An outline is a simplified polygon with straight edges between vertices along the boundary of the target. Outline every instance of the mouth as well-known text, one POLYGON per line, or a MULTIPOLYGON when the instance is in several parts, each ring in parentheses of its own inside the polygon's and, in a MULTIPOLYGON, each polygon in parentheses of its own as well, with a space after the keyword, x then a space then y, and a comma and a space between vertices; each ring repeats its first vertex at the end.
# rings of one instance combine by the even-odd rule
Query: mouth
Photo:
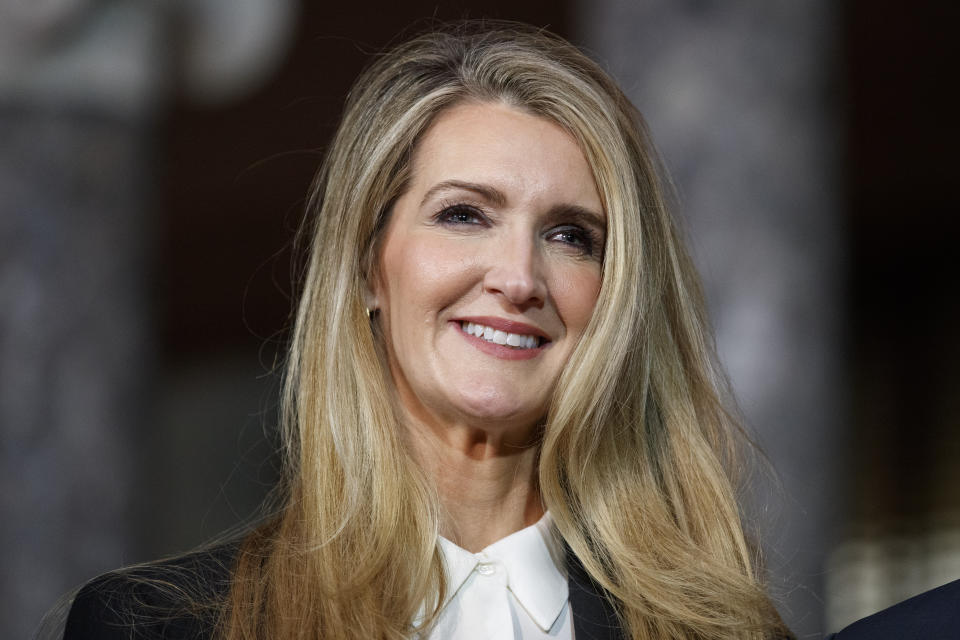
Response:
MULTIPOLYGON (((460 320, 459 324, 462 331, 467 334, 490 343, 520 351, 538 348, 549 341, 545 337, 531 333, 523 333, 507 331, 489 325, 467 320, 460 320)), ((521 328, 516 326, 516 330, 521 328)))

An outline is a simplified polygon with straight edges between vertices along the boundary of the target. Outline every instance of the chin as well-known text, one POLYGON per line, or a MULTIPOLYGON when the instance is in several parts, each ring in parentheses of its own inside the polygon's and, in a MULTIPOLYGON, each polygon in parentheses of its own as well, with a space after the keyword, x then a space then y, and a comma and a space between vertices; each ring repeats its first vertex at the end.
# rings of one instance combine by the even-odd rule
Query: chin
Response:
POLYGON ((468 422, 486 423, 491 426, 506 427, 512 426, 527 427, 537 422, 544 412, 543 407, 533 407, 522 399, 506 397, 503 393, 488 393, 472 394, 459 397, 454 404, 457 412, 468 422))

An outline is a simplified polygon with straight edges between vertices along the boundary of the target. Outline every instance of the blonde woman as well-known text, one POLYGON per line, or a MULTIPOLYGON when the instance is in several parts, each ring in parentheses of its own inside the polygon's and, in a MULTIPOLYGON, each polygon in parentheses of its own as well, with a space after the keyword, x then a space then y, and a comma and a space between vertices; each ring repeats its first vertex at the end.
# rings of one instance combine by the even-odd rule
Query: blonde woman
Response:
POLYGON ((517 24, 461 23, 419 37, 378 58, 357 81, 309 202, 313 223, 309 265, 288 360, 284 393, 285 465, 281 507, 238 543, 100 578, 81 590, 68 617, 66 638, 278 638, 650 638, 790 638, 763 589, 755 552, 747 540, 736 498, 741 433, 724 404, 724 382, 716 367, 698 282, 668 210, 667 190, 639 115, 608 75, 575 48, 558 37, 517 24))

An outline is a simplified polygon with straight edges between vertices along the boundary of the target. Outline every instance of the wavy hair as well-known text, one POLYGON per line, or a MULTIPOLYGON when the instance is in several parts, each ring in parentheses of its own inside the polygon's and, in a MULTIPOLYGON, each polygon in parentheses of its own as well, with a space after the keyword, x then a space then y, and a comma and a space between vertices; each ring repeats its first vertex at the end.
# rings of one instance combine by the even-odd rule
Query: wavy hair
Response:
POLYGON ((716 365, 697 277, 669 212, 667 185, 639 113, 607 74, 571 44, 547 32, 518 24, 460 23, 424 34, 377 58, 359 78, 348 97, 343 119, 313 186, 308 206, 312 219, 310 255, 285 374, 283 408, 285 469, 279 513, 246 537, 221 625, 221 636, 230 640, 277 638, 407 638, 435 621, 445 588, 438 538, 440 516, 437 492, 404 445, 393 387, 382 353, 383 344, 364 311, 364 298, 392 205, 405 190, 416 143, 441 111, 464 101, 499 102, 558 124, 576 140, 592 170, 608 223, 601 288, 592 319, 560 377, 544 425, 539 462, 539 489, 562 538, 611 600, 630 638, 765 638, 785 632, 763 589, 755 555, 746 538, 736 495, 742 433, 726 407, 726 385, 716 365))

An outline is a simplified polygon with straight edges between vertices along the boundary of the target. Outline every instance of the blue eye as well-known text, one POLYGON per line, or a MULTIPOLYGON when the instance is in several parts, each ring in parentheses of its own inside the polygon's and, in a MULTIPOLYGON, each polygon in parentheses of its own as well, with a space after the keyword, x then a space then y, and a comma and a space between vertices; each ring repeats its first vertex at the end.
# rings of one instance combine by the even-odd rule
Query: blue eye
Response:
POLYGON ((592 232, 579 226, 571 225, 565 225, 550 230, 547 237, 549 240, 556 241, 568 246, 573 250, 583 255, 594 257, 600 257, 595 255, 601 243, 597 241, 592 232))
POLYGON ((557 230, 552 237, 560 240, 569 244, 581 246, 589 246, 590 242, 590 238, 581 230, 573 229, 567 229, 557 230))
POLYGON ((456 225, 471 225, 482 224, 486 221, 483 215, 477 208, 464 204, 459 204, 446 207, 439 212, 435 218, 439 222, 443 224, 456 225))

